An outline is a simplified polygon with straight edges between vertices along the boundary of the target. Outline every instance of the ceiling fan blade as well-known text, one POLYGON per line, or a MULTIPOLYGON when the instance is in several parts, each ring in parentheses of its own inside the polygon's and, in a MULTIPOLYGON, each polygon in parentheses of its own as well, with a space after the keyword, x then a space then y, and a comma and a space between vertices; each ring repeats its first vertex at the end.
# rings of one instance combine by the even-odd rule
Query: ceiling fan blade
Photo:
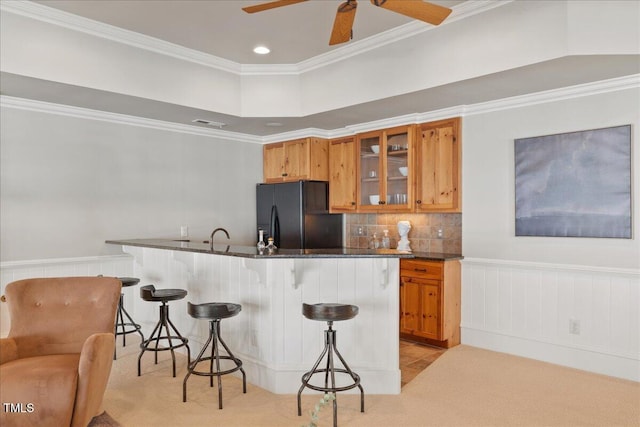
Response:
POLYGON ((357 5, 357 0, 349 0, 339 5, 336 15, 329 43, 329 45, 333 45, 343 43, 349 41, 352 36, 352 29, 355 17, 357 5))
POLYGON ((242 8, 245 12, 250 13, 254 13, 275 8, 281 7, 303 2, 308 0, 278 0, 251 6, 242 8))
POLYGON ((452 11, 451 9, 435 4, 421 1, 422 0, 371 0, 371 3, 375 5, 415 19, 420 20, 435 25, 439 25, 452 11))

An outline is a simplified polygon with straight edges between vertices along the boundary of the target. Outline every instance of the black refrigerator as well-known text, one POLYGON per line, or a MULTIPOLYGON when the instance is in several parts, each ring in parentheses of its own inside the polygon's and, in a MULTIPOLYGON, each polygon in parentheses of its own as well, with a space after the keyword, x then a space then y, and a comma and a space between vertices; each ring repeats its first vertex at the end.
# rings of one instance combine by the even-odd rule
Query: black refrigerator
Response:
POLYGON ((266 244, 269 236, 274 237, 274 243, 278 248, 289 249, 304 249, 337 248, 342 247, 342 214, 328 214, 328 183, 321 181, 298 181, 296 182, 269 184, 257 184, 257 236, 261 228, 264 232, 264 240, 266 244))

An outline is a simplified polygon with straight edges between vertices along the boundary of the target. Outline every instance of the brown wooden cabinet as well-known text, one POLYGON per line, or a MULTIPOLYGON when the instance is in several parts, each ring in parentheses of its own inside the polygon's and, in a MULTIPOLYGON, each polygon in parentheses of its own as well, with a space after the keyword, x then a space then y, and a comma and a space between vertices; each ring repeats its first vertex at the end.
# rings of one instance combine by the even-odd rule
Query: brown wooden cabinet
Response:
POLYGON ((359 212, 373 211, 377 212, 388 211, 396 211, 407 212, 412 210, 413 204, 413 180, 414 172, 413 161, 415 126, 410 125, 359 134, 357 138, 357 161, 358 197, 357 204, 359 212))
POLYGON ((415 125, 409 125, 362 133, 355 136, 330 141, 318 138, 308 138, 264 145, 264 182, 270 183, 300 180, 304 179, 329 181, 330 197, 330 211, 335 212, 461 212, 461 162, 460 117, 415 125))
POLYGON ((447 348, 460 344, 460 264, 459 260, 439 261, 412 259, 400 259, 400 337, 411 340, 447 348))
POLYGON ((263 168, 264 182, 270 183, 303 180, 316 180, 329 181, 328 157, 329 141, 317 138, 305 138, 303 139, 295 140, 265 145, 263 151, 263 168))
POLYGON ((349 137, 330 141, 329 148, 329 199, 331 212, 352 212, 356 210, 357 185, 356 178, 356 142, 355 137, 349 137))
POLYGON ((460 117, 421 124, 417 140, 416 172, 416 193, 415 212, 461 212, 461 162, 460 117))

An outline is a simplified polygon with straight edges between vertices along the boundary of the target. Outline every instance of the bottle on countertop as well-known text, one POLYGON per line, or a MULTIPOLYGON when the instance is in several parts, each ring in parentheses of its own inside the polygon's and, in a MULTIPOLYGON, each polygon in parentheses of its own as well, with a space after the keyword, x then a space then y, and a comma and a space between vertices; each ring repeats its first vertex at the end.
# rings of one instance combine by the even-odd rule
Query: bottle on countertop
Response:
POLYGON ((387 229, 383 230, 384 234, 381 241, 381 247, 384 249, 390 249, 390 238, 388 234, 389 232, 387 229))
POLYGON ((370 249, 379 249, 380 247, 380 241, 377 236, 377 233, 373 233, 373 236, 371 240, 369 245, 370 249))
POLYGON ((260 229, 259 230, 259 238, 257 244, 257 248, 260 252, 261 254, 264 250, 266 246, 266 245, 264 242, 264 230, 260 229))
POLYGON ((271 253, 274 252, 277 248, 274 243, 274 238, 272 237, 268 237, 268 243, 266 247, 266 248, 270 254, 271 253))

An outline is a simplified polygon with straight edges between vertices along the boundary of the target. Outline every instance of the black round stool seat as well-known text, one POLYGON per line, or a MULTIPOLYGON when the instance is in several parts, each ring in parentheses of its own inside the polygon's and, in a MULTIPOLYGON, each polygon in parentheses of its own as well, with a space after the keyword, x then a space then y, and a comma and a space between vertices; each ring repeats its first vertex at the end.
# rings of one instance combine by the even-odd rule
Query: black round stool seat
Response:
POLYGON ((241 305, 230 303, 213 303, 193 304, 188 301, 188 314, 195 318, 215 320, 216 319, 220 319, 229 318, 237 315, 241 310, 241 305))
POLYGON ((240 313, 242 308, 241 305, 232 303, 213 303, 193 304, 188 301, 188 314, 195 318, 209 320, 209 335, 199 354, 188 366, 188 371, 183 381, 183 402, 186 402, 187 396, 187 381, 191 374, 202 376, 208 376, 210 379, 210 387, 213 387, 213 377, 217 377, 219 409, 223 409, 221 376, 235 372, 239 370, 242 374, 243 382, 243 393, 246 393, 246 374, 242 367, 242 361, 233 354, 220 335, 220 325, 222 319, 233 317, 240 313), (221 370, 220 364, 220 360, 228 360, 234 364, 229 369, 221 370), (207 371, 200 371, 196 370, 197 365, 204 361, 210 361, 207 371), (205 352, 211 343, 211 349, 210 356, 203 357, 205 352), (220 354, 219 344, 221 344, 227 354, 220 354))
MULTIPOLYGON (((126 345, 126 334, 137 333, 141 336, 141 340, 144 341, 144 336, 141 331, 141 326, 134 321, 124 307, 124 293, 121 293, 115 320, 114 332, 115 336, 122 336, 122 343, 124 348, 126 345)), ((117 277, 117 279, 121 281, 123 287, 128 287, 136 285, 140 282, 140 278, 126 277, 117 277)), ((114 346, 114 360, 116 360, 116 350, 114 346)))
POLYGON ((122 283, 122 286, 125 287, 133 286, 138 284, 140 281, 140 279, 138 278, 126 277, 118 277, 118 281, 119 279, 122 283))
POLYGON ((310 320, 329 321, 339 321, 352 319, 358 314, 359 308, 354 305, 331 303, 327 303, 309 304, 303 303, 303 315, 310 320))
POLYGON ((354 305, 333 303, 303 304, 302 312, 305 317, 311 320, 326 321, 328 327, 324 332, 324 348, 310 371, 304 373, 301 379, 302 383, 297 395, 298 411, 298 416, 302 416, 301 407, 301 394, 305 388, 334 394, 333 405, 333 426, 337 427, 337 400, 334 393, 352 389, 356 387, 360 390, 360 410, 364 413, 364 390, 360 383, 360 376, 352 371, 336 346, 336 332, 333 328, 333 322, 352 319, 358 314, 359 308, 354 305), (341 386, 336 385, 336 374, 346 374, 349 383, 341 386), (319 385, 310 383, 312 377, 317 374, 324 379, 323 384, 319 385), (335 367, 335 355, 343 367, 335 367), (326 358, 326 362, 320 367, 321 362, 326 358))
POLYGON ((169 307, 166 302, 183 299, 187 295, 187 291, 183 289, 156 289, 154 285, 147 285, 140 288, 140 295, 143 300, 151 302, 160 302, 159 313, 159 320, 149 338, 143 341, 140 345, 141 351, 138 358, 138 376, 141 376, 141 359, 145 351, 152 351, 155 355, 154 360, 156 365, 158 362, 158 352, 170 350, 172 358, 173 377, 176 377, 176 361, 174 350, 181 347, 186 347, 187 351, 188 365, 191 361, 190 354, 190 350, 187 338, 183 337, 169 318, 169 307), (163 346, 160 346, 160 342, 167 343, 163 346))
POLYGON ((143 300, 148 301, 164 302, 183 299, 187 295, 187 291, 183 289, 157 289, 152 285, 147 285, 140 288, 140 295, 143 300))

